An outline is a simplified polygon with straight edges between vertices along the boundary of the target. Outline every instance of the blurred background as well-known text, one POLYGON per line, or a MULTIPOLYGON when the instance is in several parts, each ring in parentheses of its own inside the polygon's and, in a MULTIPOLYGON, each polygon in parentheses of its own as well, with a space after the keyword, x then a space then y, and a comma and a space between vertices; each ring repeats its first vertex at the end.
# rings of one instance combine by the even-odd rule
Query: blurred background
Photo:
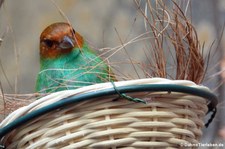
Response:
MULTIPOLYGON (((39 70, 39 35, 45 27, 55 22, 67 21, 60 13, 59 8, 68 18, 77 32, 81 34, 90 45, 100 53, 104 52, 104 48, 106 50, 121 45, 121 40, 127 42, 145 32, 145 29, 143 17, 138 11, 134 1, 124 0, 68 0, 64 1, 58 0, 53 1, 49 0, 23 0, 17 1, 9 0, 5 0, 0 10, 0 79, 1 87, 5 93, 18 93, 22 94, 29 93, 33 93, 37 74, 39 70)), ((225 136, 225 132, 223 128, 225 126, 224 93, 225 91, 223 83, 225 66, 224 54, 225 46, 225 37, 222 32, 225 20, 225 0, 205 0, 191 1, 185 0, 186 4, 191 2, 191 19, 197 31, 200 42, 204 45, 205 49, 208 51, 215 40, 208 74, 209 81, 203 83, 207 86, 219 97, 220 103, 218 107, 218 112, 216 118, 210 126, 204 130, 202 142, 212 143, 215 142, 220 142, 224 143, 225 136)), ((136 61, 146 62, 146 58, 143 52, 139 51, 144 47, 142 42, 129 44, 126 48, 130 56, 136 61)), ((116 68, 131 78, 139 78, 132 67, 122 64, 116 68)), ((113 62, 123 59, 125 54, 117 53, 109 59, 113 62)))

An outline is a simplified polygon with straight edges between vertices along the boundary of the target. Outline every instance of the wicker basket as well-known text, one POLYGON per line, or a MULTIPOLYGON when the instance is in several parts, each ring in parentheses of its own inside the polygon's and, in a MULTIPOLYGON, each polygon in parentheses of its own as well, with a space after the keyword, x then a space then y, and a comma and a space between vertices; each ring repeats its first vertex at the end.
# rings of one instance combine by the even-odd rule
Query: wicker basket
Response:
POLYGON ((51 94, 13 112, 0 124, 1 144, 9 149, 16 148, 25 148, 29 149, 40 148, 110 148, 165 148, 169 149, 176 148, 182 148, 182 145, 189 143, 194 144, 198 142, 202 134, 201 130, 204 126, 203 119, 208 110, 208 104, 211 108, 217 104, 214 95, 210 93, 209 89, 203 86, 200 86, 190 81, 178 80, 174 81, 160 78, 153 78, 149 79, 144 79, 128 81, 115 82, 114 88, 112 83, 103 83, 85 87, 74 90, 63 91, 51 94), (119 96, 122 93, 126 93, 127 96, 144 100, 147 104, 133 102, 119 96), (211 97, 215 99, 210 101, 211 97))

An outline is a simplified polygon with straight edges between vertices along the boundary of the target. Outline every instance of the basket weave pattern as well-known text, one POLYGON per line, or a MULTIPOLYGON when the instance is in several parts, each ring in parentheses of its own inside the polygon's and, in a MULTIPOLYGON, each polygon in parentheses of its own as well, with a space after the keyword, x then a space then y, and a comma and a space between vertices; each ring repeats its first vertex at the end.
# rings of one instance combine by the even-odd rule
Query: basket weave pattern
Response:
MULTIPOLYGON (((194 96, 181 93, 176 93, 160 92, 154 93, 143 92, 128 94, 130 96, 146 100, 148 104, 136 103, 119 98, 118 95, 111 96, 107 96, 103 99, 95 99, 78 103, 62 109, 59 109, 44 115, 26 124, 15 130, 5 137, 5 141, 4 144, 7 144, 7 148, 26 148, 30 149, 37 148, 120 148, 124 148, 128 147, 133 148, 147 148, 151 147, 168 148, 179 148, 182 143, 198 143, 198 142, 202 134, 201 128, 204 126, 203 119, 207 111, 207 107, 206 100, 201 97, 194 96)), ((26 111, 28 112, 43 106, 43 102, 41 102, 26 111)), ((16 117, 9 116, 10 117, 1 123, 4 125, 16 117)), ((189 86, 195 85, 186 81, 182 82, 189 86)), ((46 102, 45 104, 51 101, 42 100, 46 102)), ((57 92, 54 96, 58 96, 57 92)), ((20 115, 24 115, 23 111, 20 115)))

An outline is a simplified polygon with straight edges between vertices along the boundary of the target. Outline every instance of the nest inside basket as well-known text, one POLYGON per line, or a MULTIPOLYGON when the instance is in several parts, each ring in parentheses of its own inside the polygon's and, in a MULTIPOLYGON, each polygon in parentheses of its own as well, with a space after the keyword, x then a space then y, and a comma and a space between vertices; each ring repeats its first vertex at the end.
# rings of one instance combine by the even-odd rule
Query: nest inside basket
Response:
MULTIPOLYGON (((189 143, 194 144, 198 142, 202 134, 201 130, 204 125, 203 119, 208 110, 207 106, 209 101, 203 97, 189 93, 175 92, 169 90, 161 92, 147 91, 129 93, 128 95, 133 98, 138 98, 147 102, 147 104, 131 102, 123 98, 118 98, 119 94, 108 95, 74 103, 47 112, 23 124, 16 127, 2 137, 1 143, 8 148, 87 148, 125 148, 128 146, 131 148, 147 148, 151 147, 166 148, 182 148, 182 144, 189 143)), ((146 56, 150 59, 148 63, 142 67, 147 78, 152 77, 157 77, 170 78, 176 80, 182 80, 182 85, 196 88, 205 91, 204 87, 196 85, 203 81, 206 71, 205 60, 202 55, 202 48, 199 43, 196 32, 193 26, 177 3, 173 2, 173 9, 168 8, 162 0, 157 1, 154 6, 147 0, 145 9, 141 9, 140 1, 135 0, 139 11, 143 16, 145 20, 147 32, 152 32, 154 39, 149 41, 152 48, 150 51, 152 57, 146 56), (168 70, 168 53, 173 57, 172 61, 175 74, 170 74, 168 70), (164 40, 167 41, 165 46, 164 40)), ((2 95, 5 107, 5 114, 12 112, 21 106, 28 105, 9 115, 1 124, 1 128, 8 124, 12 124, 18 119, 31 113, 39 109, 67 99, 61 94, 66 93, 68 97, 77 95, 76 91, 85 90, 85 87, 77 90, 54 93, 49 95, 36 101, 32 100, 16 100, 9 95, 2 95), (19 114, 15 113, 30 107, 32 108, 19 114), (55 102, 52 97, 57 98, 55 102)), ((173 81, 159 78, 152 78, 149 84, 153 83, 166 84, 176 84, 173 81)), ((150 80, 137 80, 135 85, 144 84, 150 80)), ((93 86, 92 90, 87 92, 95 92, 100 89, 96 86, 93 86)), ((37 98, 36 95, 27 96, 37 98)), ((207 88, 206 92, 210 92, 207 88)), ((79 94, 85 93, 81 91, 79 94)), ((17 98, 23 96, 15 96, 17 98)), ((129 86, 129 83, 125 85, 129 86)))
MULTIPOLYGON (((203 54, 203 49, 202 45, 200 45, 196 31, 190 20, 179 4, 180 3, 175 1, 169 2, 159 0, 155 3, 150 1, 142 2, 138 0, 134 0, 135 3, 139 12, 142 14, 145 23, 146 35, 147 37, 136 38, 139 40, 142 38, 150 39, 143 43, 152 48, 145 49, 147 62, 146 60, 145 63, 139 62, 137 67, 141 68, 145 74, 146 78, 157 77, 167 78, 177 80, 190 80, 198 84, 202 83, 203 80, 206 73, 208 59, 210 55, 210 53, 204 59, 203 54), (144 3, 145 7, 141 7, 144 3), (172 67, 174 69, 169 69, 172 67)), ((32 95, 10 95, 1 93, 0 95, 0 99, 2 99, 4 107, 0 107, 2 109, 1 116, 2 118, 19 108, 30 103, 36 99, 31 100, 31 97, 38 97, 37 92, 32 95)), ((112 48, 117 50, 112 52, 115 53, 121 50, 118 49, 123 49, 125 45, 123 42, 119 48, 112 48)), ((135 68, 135 63, 131 61, 131 65, 135 68)), ((122 76, 116 76, 119 78, 126 78, 128 77, 122 76)), ((105 61, 109 61, 106 58, 105 61)), ((129 41, 132 42, 137 42, 135 41, 129 41)))
POLYGON ((1 100, 2 98, 0 109, 0 121, 1 121, 8 115, 14 111, 20 108, 21 107, 28 105, 33 102, 37 99, 38 94, 1 94, 0 97, 1 100))

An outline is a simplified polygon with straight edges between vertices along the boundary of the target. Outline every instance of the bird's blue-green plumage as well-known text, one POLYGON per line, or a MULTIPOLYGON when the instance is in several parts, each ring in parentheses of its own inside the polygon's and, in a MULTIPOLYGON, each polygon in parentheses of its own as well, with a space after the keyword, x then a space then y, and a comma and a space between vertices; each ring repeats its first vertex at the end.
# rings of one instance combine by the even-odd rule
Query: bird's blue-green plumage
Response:
POLYGON ((36 91, 43 93, 53 92, 70 89, 75 89, 79 87, 90 85, 97 83, 105 82, 114 80, 110 73, 108 65, 99 57, 91 50, 89 48, 85 42, 82 48, 75 47, 70 53, 64 54, 56 58, 41 58, 40 63, 40 71, 37 78, 36 87, 36 91))

